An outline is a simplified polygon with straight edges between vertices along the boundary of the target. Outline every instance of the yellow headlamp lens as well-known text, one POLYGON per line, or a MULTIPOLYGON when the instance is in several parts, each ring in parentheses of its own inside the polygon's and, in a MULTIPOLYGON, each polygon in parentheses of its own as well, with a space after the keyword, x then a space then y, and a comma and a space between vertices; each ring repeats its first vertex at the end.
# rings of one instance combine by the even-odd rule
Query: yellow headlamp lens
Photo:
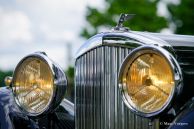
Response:
POLYGON ((53 94, 53 76, 51 71, 47 63, 46 63, 42 60, 38 58, 33 57, 29 57, 22 62, 20 66, 19 65, 15 72, 15 77, 13 83, 13 90, 15 95, 16 101, 23 109, 30 113, 35 113, 35 114, 43 112, 48 106, 52 98, 53 94))
POLYGON ((154 53, 146 54, 141 55, 134 60, 131 64, 128 70, 125 71, 125 75, 122 81, 126 84, 126 88, 128 95, 130 99, 128 100, 131 106, 137 110, 141 112, 148 113, 155 112, 161 109, 169 100, 172 95, 174 88, 175 84, 174 80, 174 76, 170 66, 167 60, 163 57, 154 53))

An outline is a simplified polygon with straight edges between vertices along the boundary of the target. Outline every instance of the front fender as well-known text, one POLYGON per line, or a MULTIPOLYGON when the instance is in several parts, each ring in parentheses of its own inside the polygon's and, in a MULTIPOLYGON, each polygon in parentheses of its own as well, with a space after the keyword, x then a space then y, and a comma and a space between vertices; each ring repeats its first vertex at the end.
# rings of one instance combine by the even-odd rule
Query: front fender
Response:
POLYGON ((172 123, 165 123, 170 125, 169 128, 170 129, 193 129, 194 127, 194 97, 191 101, 187 102, 187 103, 184 107, 183 109, 172 123))
POLYGON ((39 129, 36 123, 28 118, 25 114, 21 112, 15 102, 11 89, 10 89, 6 87, 1 87, 0 90, 0 129, 33 129, 39 129))
POLYGON ((10 129, 14 128, 14 127, 11 120, 10 116, 11 112, 19 112, 19 110, 15 103, 14 98, 13 98, 11 90, 5 87, 1 87, 3 88, 0 88, 0 128, 3 129, 10 129))

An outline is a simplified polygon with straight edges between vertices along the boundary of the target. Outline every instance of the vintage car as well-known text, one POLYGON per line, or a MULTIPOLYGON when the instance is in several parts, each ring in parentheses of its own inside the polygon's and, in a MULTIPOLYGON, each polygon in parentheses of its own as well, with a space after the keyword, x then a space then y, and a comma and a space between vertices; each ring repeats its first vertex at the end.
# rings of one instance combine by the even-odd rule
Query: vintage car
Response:
POLYGON ((24 57, 17 65, 14 72, 13 77, 6 77, 5 80, 7 86, 0 88, 0 129, 160 129, 168 128, 171 129, 194 129, 194 36, 182 35, 164 35, 159 33, 141 32, 133 31, 123 26, 123 23, 132 16, 127 14, 122 14, 118 23, 112 30, 95 35, 82 45, 75 58, 75 88, 74 102, 64 98, 65 92, 68 87, 67 79, 62 69, 56 64, 43 52, 37 52, 24 57))

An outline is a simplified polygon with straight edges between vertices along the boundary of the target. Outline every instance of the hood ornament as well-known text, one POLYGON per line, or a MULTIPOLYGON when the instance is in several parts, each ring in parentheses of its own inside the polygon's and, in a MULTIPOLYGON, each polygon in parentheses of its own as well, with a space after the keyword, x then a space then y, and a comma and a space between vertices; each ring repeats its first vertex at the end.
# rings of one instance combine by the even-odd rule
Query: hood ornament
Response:
POLYGON ((118 22, 115 28, 113 29, 116 30, 125 31, 129 31, 129 28, 128 27, 124 27, 123 24, 124 22, 129 20, 133 18, 135 15, 136 14, 121 14, 118 22))

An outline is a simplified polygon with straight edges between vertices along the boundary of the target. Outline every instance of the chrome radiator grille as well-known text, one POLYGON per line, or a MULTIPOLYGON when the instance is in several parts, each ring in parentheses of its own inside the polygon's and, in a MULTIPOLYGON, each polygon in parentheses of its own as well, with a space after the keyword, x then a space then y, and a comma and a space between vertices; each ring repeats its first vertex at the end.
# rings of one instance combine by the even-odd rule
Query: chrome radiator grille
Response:
POLYGON ((75 101, 76 113, 75 119, 76 123, 76 129, 155 129, 159 128, 159 121, 155 120, 151 122, 148 119, 140 117, 129 111, 129 109, 123 104, 122 100, 118 86, 118 74, 119 68, 122 62, 131 50, 126 48, 105 46, 101 46, 86 53, 80 57, 76 61, 76 79, 75 77, 76 85, 76 103, 75 101))

